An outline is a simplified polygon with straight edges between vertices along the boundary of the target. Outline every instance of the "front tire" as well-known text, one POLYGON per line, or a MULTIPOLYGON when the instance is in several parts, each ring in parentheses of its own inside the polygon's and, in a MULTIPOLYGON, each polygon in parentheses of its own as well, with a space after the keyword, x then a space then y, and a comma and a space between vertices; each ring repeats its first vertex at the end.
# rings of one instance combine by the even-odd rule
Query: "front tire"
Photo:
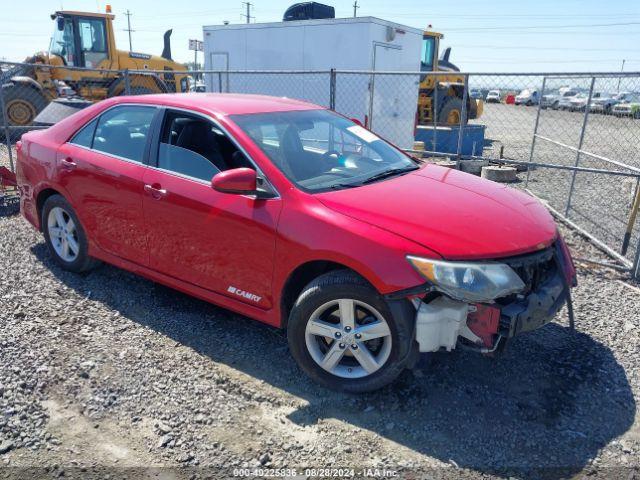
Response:
MULTIPOLYGON (((47 106, 48 102, 42 93, 34 88, 23 85, 15 85, 11 87, 2 87, 7 115, 8 125, 15 126, 27 126, 32 125, 37 115, 47 106)), ((0 121, 2 115, 0 112, 0 121)))
POLYGON ((438 114, 438 123, 445 125, 456 125, 460 124, 463 106, 462 99, 458 97, 447 97, 444 102, 438 114))
POLYGON ((65 198, 60 195, 51 195, 44 203, 41 216, 41 224, 47 246, 55 262, 64 269, 77 273, 87 271, 95 267, 99 262, 88 255, 88 242, 86 234, 74 210, 65 198))
POLYGON ((348 270, 337 270, 320 276, 306 286, 296 302, 290 314, 287 333, 289 345, 292 355, 302 369, 316 382, 330 389, 352 393, 362 393, 379 389, 394 381, 408 364, 412 347, 415 311, 408 301, 388 302, 363 278, 348 270))

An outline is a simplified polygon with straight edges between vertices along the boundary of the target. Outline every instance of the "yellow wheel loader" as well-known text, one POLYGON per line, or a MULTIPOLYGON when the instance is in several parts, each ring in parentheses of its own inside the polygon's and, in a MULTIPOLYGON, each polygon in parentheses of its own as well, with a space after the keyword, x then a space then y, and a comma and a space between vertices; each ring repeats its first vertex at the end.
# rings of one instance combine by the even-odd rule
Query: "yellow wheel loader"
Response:
MULTIPOLYGON (((433 124, 435 115, 435 123, 442 125, 457 125, 461 122, 464 97, 464 76, 458 73, 460 69, 449 61, 451 48, 447 48, 443 53, 442 57, 438 58, 438 53, 442 34, 430 31, 424 31, 423 38, 421 64, 421 72, 451 72, 446 75, 423 75, 420 82, 417 115, 417 125, 433 124)), ((466 120, 479 118, 483 110, 483 101, 467 95, 466 120)))
POLYGON ((92 102, 126 93, 126 77, 121 73, 112 70, 150 70, 144 73, 132 72, 128 78, 130 94, 185 92, 190 89, 185 66, 173 61, 171 57, 170 41, 171 29, 164 34, 164 48, 161 56, 117 50, 115 40, 113 25, 114 16, 108 7, 106 14, 71 11, 57 11, 51 17, 56 24, 48 52, 40 52, 25 60, 28 65, 19 65, 0 74, 0 79, 9 125, 18 126, 31 125, 36 117, 50 102, 61 97, 82 98, 92 102), (151 72, 158 69, 164 73, 151 72))

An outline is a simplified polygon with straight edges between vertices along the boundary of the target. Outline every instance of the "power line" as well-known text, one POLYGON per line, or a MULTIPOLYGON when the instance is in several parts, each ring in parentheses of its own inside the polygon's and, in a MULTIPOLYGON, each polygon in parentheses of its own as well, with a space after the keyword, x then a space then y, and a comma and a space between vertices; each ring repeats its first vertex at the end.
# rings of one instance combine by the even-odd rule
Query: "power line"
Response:
MULTIPOLYGON (((416 12, 412 13, 399 12, 395 11, 388 11, 372 10, 371 15, 400 16, 418 18, 455 18, 453 19, 466 18, 474 19, 483 18, 495 19, 502 18, 525 18, 523 19, 540 18, 547 19, 551 16, 547 14, 457 14, 436 14, 428 13, 430 14, 416 12)), ((636 12, 609 14, 553 14, 554 18, 623 18, 627 19, 631 17, 640 17, 640 12, 636 12)))
POLYGON ((448 28, 447 31, 469 31, 492 30, 521 30, 525 29, 529 30, 540 29, 580 28, 605 27, 640 25, 640 22, 621 22, 617 23, 587 24, 557 25, 540 25, 536 26, 528 25, 524 26, 492 27, 474 27, 452 28, 448 28))
POLYGON ((557 47, 524 46, 515 46, 493 45, 460 45, 453 44, 451 45, 447 45, 453 48, 484 48, 489 49, 512 50, 535 50, 558 51, 560 50, 565 51, 574 51, 597 52, 603 52, 630 51, 637 52, 639 49, 603 48, 583 48, 563 47, 560 49, 557 47))
POLYGON ((247 24, 251 23, 251 18, 256 18, 251 15, 251 8, 253 5, 252 3, 248 2, 242 2, 243 5, 246 5, 246 14, 241 14, 241 16, 246 17, 246 22, 247 24))
POLYGON ((123 30, 128 32, 129 43, 129 47, 130 47, 129 51, 132 52, 132 35, 131 35, 134 30, 131 29, 130 17, 132 15, 128 9, 127 10, 125 14, 127 17, 127 23, 128 27, 123 30))

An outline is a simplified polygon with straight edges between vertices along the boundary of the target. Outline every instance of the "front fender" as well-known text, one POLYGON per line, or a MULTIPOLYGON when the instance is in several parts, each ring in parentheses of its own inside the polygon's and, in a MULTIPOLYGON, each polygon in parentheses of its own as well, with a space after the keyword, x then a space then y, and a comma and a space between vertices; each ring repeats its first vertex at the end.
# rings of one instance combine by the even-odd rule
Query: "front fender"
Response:
POLYGON ((26 76, 12 76, 9 81, 15 85, 24 85, 33 88, 41 93, 43 91, 42 87, 37 81, 30 77, 26 76))
POLYGON ((413 269, 406 259, 406 255, 410 254, 434 258, 441 258, 438 254, 410 240, 370 224, 328 209, 315 199, 310 199, 308 203, 291 207, 292 203, 287 202, 279 220, 276 253, 277 261, 274 268, 274 295, 281 293, 288 278, 300 265, 312 261, 326 261, 339 264, 351 269, 363 277, 382 295, 416 286, 424 282, 423 278, 413 269))

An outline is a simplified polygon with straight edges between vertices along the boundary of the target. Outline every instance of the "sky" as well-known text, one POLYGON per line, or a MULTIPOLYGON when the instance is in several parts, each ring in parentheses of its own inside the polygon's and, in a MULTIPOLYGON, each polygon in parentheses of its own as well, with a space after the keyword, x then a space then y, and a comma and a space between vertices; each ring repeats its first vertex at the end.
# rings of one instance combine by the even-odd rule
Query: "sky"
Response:
MULTIPOLYGON (((472 0, 441 1, 409 0, 358 0, 357 16, 373 16, 423 29, 429 25, 445 35, 443 46, 452 46, 451 61, 467 72, 559 72, 620 71, 624 59, 624 71, 640 71, 640 0, 494 0, 490 1, 472 0)), ((162 36, 165 30, 173 27, 172 50, 174 59, 184 62, 193 60, 194 53, 188 50, 188 39, 193 38, 202 39, 202 25, 222 24, 226 19, 231 23, 243 23, 246 8, 241 1, 145 0, 32 0, 26 1, 0 0, 12 14, 0 16, 0 60, 21 61, 37 51, 47 50, 55 26, 49 15, 60 9, 104 12, 106 4, 110 4, 115 15, 117 47, 128 51, 127 17, 123 13, 128 9, 131 13, 133 51, 160 54, 162 50, 162 36)), ((285 10, 295 0, 252 0, 252 22, 280 21, 285 10)), ((335 6, 337 17, 353 16, 353 0, 327 1, 323 2, 335 6)))

